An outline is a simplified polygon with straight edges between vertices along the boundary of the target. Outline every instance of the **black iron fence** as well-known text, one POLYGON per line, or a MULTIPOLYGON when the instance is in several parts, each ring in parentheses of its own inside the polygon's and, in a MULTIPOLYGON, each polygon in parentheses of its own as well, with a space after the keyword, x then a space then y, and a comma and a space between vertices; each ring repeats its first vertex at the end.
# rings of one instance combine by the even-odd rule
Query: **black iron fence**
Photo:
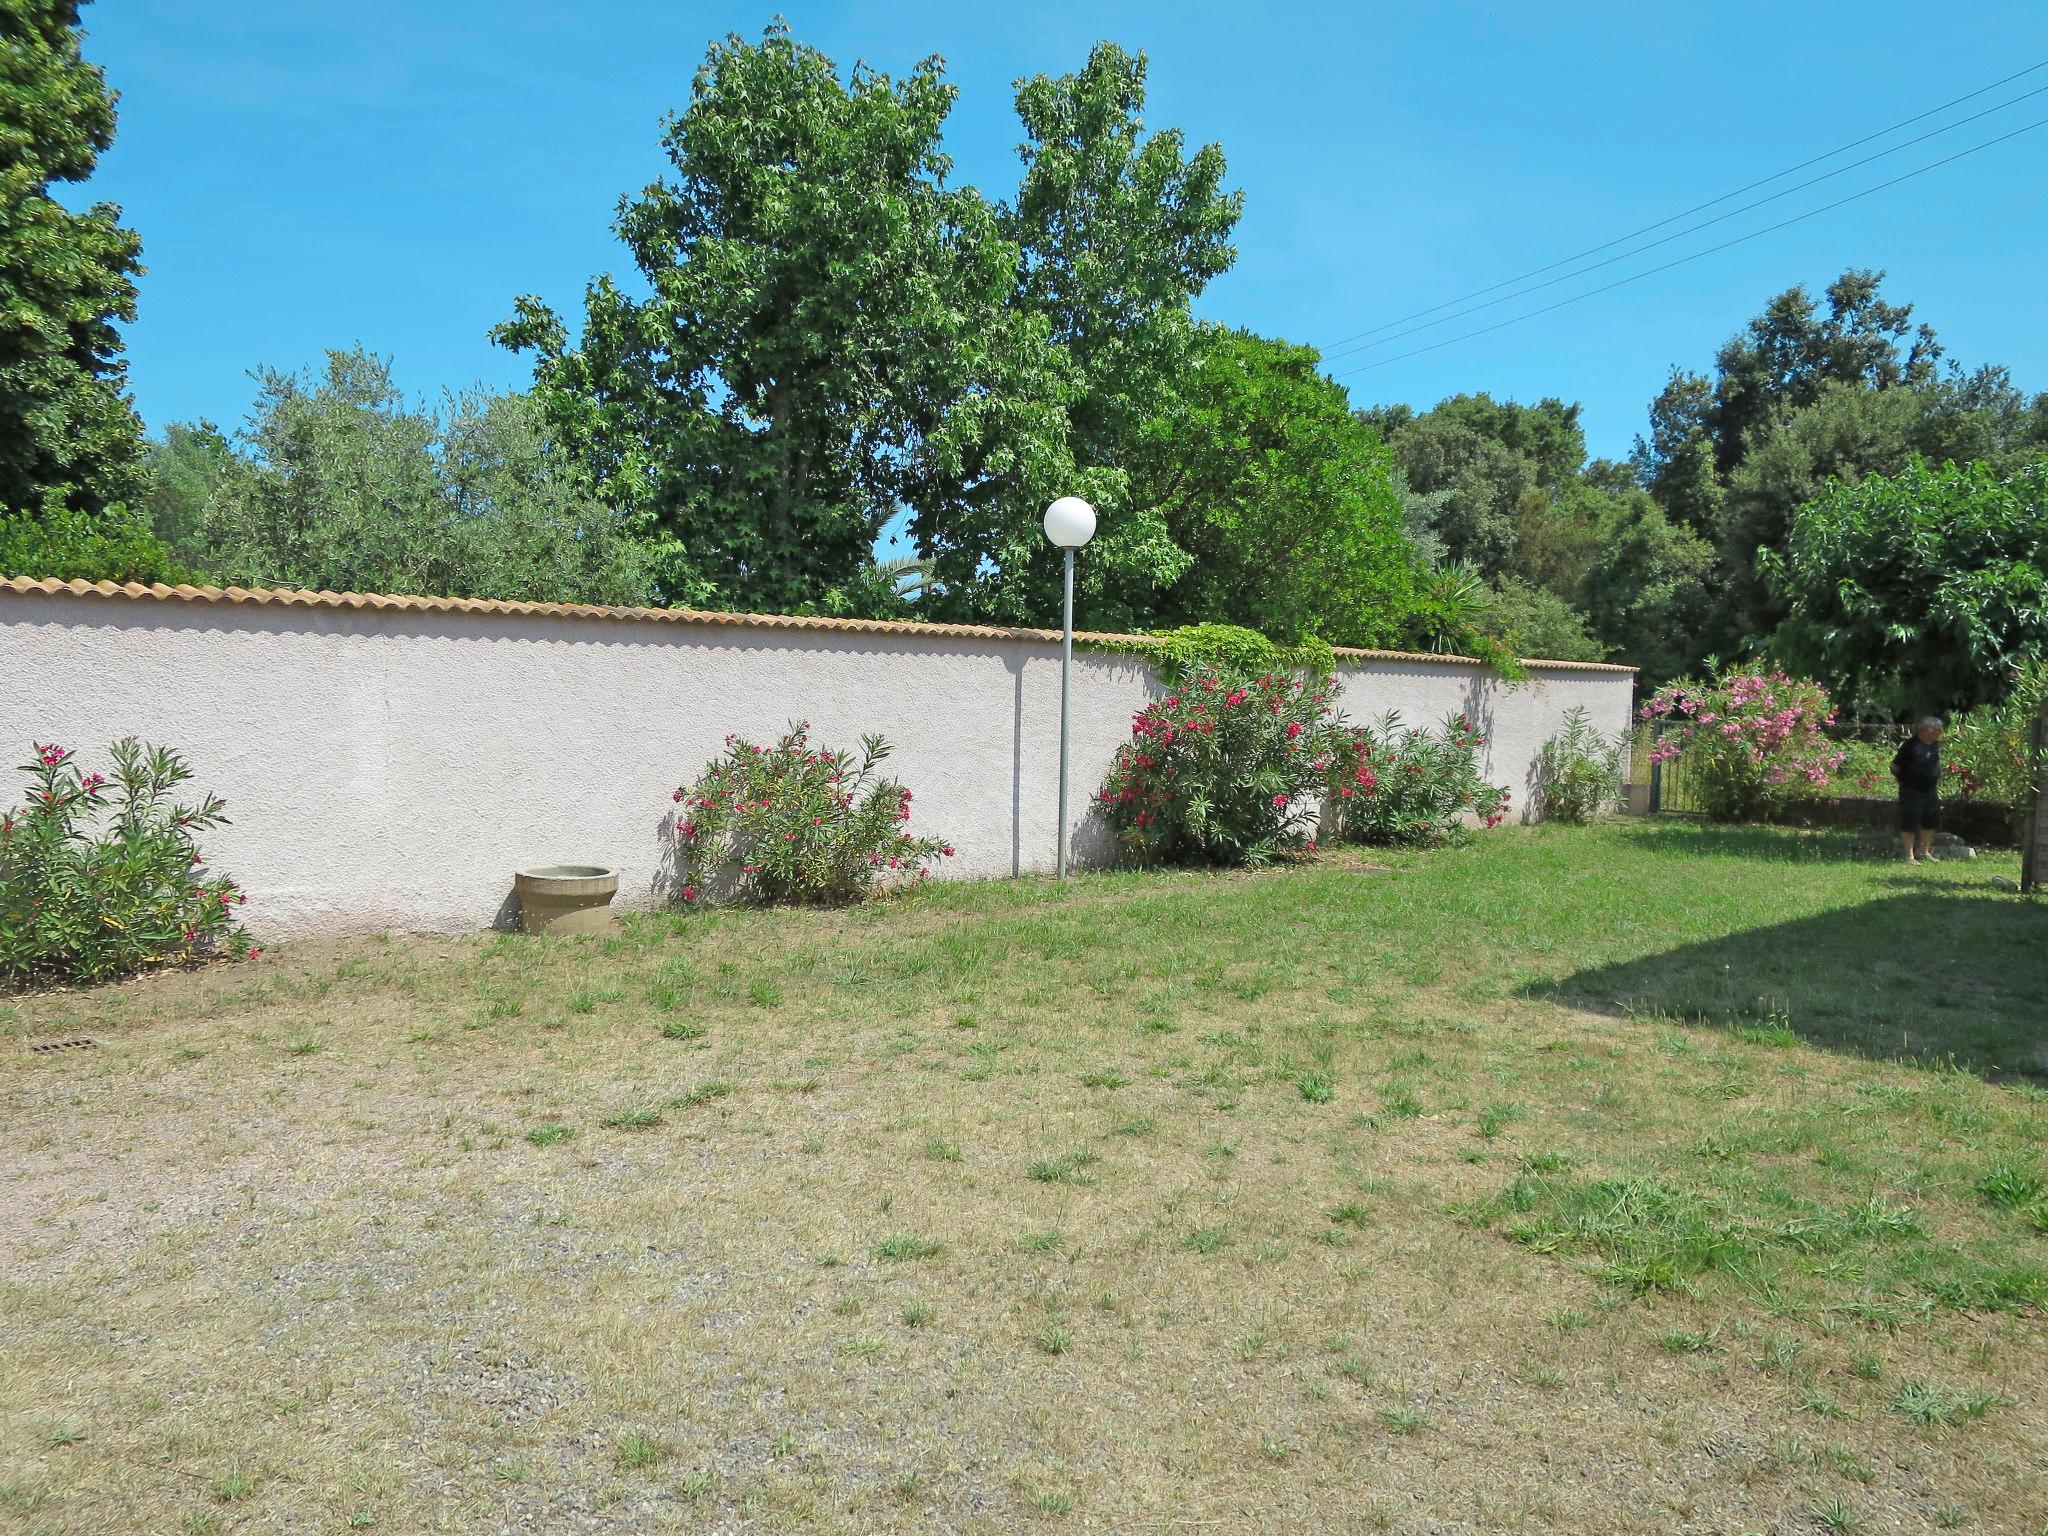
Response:
MULTIPOLYGON (((1817 792, 1819 798, 1891 800, 1897 790, 1888 770, 1891 758, 1909 733, 1909 726, 1884 722, 1841 722, 1824 729, 1845 756, 1826 788, 1817 792)), ((1649 809, 1653 812, 1696 813, 1705 810, 1700 768, 1684 750, 1660 757, 1658 748, 1670 729, 1666 721, 1639 724, 1632 734, 1628 759, 1628 781, 1649 787, 1649 809)))

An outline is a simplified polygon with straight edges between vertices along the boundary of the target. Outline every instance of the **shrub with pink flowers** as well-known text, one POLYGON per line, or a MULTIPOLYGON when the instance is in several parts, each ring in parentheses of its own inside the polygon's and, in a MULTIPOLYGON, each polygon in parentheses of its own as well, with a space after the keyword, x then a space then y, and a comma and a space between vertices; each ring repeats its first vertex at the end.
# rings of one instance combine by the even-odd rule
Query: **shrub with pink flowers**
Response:
POLYGON ((0 979, 21 983, 49 980, 102 981, 155 965, 219 954, 255 957, 237 922, 245 898, 234 882, 209 871, 196 841, 199 834, 225 822, 224 802, 211 794, 188 804, 173 797, 192 772, 176 753, 130 739, 110 748, 111 776, 84 771, 74 752, 56 744, 35 744, 33 760, 20 765, 29 787, 24 803, 0 815, 0 979))
POLYGON ((1668 684, 1640 708, 1640 718, 1663 726, 1650 757, 1659 763, 1684 755, 1687 766, 1697 773, 1702 805, 1711 819, 1731 821, 1757 818, 1826 783, 1844 761, 1844 754, 1824 733, 1837 716, 1826 690, 1817 683, 1796 679, 1777 668, 1735 665, 1708 683, 1687 679, 1668 684))
POLYGON ((856 902, 884 886, 923 879, 934 862, 953 856, 955 849, 942 839, 911 834, 912 790, 877 772, 890 750, 880 736, 863 736, 859 755, 812 746, 808 723, 799 723, 770 747, 727 736, 725 751, 691 783, 674 791, 679 897, 689 904, 713 895, 740 901, 826 903, 856 902))
POLYGON ((1335 716, 1325 680, 1270 671, 1254 675, 1225 670, 1205 670, 1184 677, 1178 688, 1133 716, 1131 739, 1121 746, 1097 800, 1125 852, 1142 862, 1237 866, 1263 864, 1280 855, 1313 849, 1317 797, 1335 740, 1335 716))
POLYGON ((1345 841, 1382 846, 1431 846, 1458 840, 1476 823, 1491 830, 1506 816, 1508 790, 1485 781, 1479 765, 1486 738, 1465 715, 1454 715, 1434 730, 1410 730, 1391 712, 1372 725, 1349 728, 1332 760, 1324 798, 1336 834, 1345 841))

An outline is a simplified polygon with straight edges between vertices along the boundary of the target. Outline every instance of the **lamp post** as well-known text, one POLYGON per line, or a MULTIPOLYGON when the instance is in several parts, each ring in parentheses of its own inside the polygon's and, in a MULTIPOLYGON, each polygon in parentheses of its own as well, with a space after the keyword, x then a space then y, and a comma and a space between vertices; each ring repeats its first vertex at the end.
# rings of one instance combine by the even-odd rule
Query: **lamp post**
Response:
POLYGON ((1073 615, 1074 576, 1076 552, 1091 540, 1097 528, 1094 508, 1080 497, 1064 496, 1050 503, 1043 517, 1043 527, 1050 542, 1064 553, 1064 612, 1061 685, 1057 876, 1064 880, 1067 870, 1070 685, 1071 655, 1074 628, 1073 615))

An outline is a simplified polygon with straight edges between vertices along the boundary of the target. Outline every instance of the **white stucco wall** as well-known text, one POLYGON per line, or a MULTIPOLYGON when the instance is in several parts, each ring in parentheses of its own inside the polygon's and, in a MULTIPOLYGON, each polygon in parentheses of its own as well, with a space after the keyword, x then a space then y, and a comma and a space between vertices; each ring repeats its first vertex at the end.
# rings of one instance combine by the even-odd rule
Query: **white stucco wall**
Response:
MULTIPOLYGON (((298 606, 0 590, 0 748, 22 762, 32 740, 74 746, 97 763, 107 742, 127 734, 178 747, 197 771, 197 786, 225 796, 232 823, 207 839, 209 857, 246 887, 250 925, 270 938, 384 930, 469 931, 508 919, 513 869, 552 862, 606 863, 620 869, 622 905, 657 903, 673 790, 717 754, 728 731, 761 740, 804 718, 820 743, 851 748, 863 732, 880 731, 895 749, 888 769, 916 792, 914 830, 948 837, 959 851, 944 873, 990 877, 1051 868, 1055 855, 1059 648, 1045 639, 659 622, 630 618, 298 606)), ((1395 709, 1415 725, 1463 708, 1489 733, 1489 770, 1525 807, 1532 759, 1567 707, 1583 703, 1604 731, 1623 729, 1631 702, 1632 674, 1537 667, 1535 680, 1510 689, 1466 662, 1370 660, 1342 666, 1342 705, 1356 719, 1395 709)), ((1128 654, 1075 652, 1071 845, 1083 860, 1105 847, 1089 803, 1134 712, 1159 689, 1147 665, 1128 654)))

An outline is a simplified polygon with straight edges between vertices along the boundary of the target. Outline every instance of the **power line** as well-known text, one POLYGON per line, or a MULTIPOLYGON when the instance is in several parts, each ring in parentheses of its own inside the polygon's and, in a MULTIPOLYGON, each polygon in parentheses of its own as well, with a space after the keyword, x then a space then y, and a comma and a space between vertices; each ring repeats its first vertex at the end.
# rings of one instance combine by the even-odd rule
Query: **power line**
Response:
POLYGON ((1841 154, 1959 105, 2048 66, 2047 59, 1991 83, 1816 156, 1711 199, 1639 229, 1510 278, 1370 328, 1332 343, 1330 350, 1485 295, 1545 273, 1626 242, 1841 154))
POLYGON ((1387 335, 1324 354, 1325 362, 1366 351, 1523 297, 1629 259, 1831 179, 1995 113, 2023 101, 2048 92, 2048 86, 2041 86, 1948 124, 1695 224, 1653 241, 1518 290, 1387 335))
POLYGON ((1519 323, 1739 245, 1897 185, 2044 126, 2048 126, 2046 117, 1888 180, 1768 226, 1528 312, 1432 344, 1331 375, 1336 379, 1370 371, 1519 323))

